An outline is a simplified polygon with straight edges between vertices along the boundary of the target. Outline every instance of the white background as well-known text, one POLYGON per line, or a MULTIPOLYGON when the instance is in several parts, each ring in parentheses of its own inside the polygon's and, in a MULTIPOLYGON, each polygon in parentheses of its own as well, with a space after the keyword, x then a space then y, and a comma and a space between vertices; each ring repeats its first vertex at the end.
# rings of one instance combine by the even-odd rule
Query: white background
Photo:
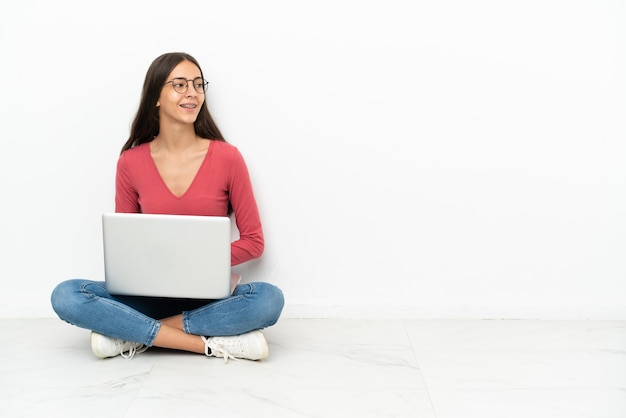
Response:
POLYGON ((0 19, 1 218, 0 317, 54 316, 48 297, 57 282, 76 277, 103 279, 100 213, 113 210, 115 163, 137 107, 144 75, 151 61, 163 52, 184 51, 197 57, 209 82, 209 108, 229 142, 241 149, 251 173, 266 233, 266 255, 240 268, 246 280, 265 280, 279 285, 286 294, 286 316, 340 315, 509 318, 526 317, 626 318, 626 5, 621 0, 441 1, 123 1, 102 2, 26 0, 3 3, 0 19))

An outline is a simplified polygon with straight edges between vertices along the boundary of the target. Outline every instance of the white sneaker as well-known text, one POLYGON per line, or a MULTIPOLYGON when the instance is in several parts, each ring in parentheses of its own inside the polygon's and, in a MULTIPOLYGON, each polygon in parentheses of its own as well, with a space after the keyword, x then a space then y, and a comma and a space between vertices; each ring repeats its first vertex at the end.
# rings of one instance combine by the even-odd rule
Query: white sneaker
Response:
POLYGON ((92 331, 91 336, 91 345, 92 351, 98 358, 105 358, 114 357, 120 355, 124 358, 128 359, 132 359, 135 354, 142 353, 148 349, 148 347, 142 344, 125 341, 102 335, 92 331))
POLYGON ((205 354, 208 356, 223 357, 226 364, 229 359, 237 359, 260 360, 266 358, 269 353, 268 345, 264 336, 261 331, 256 330, 251 332, 235 336, 213 337, 201 337, 205 344, 205 354))

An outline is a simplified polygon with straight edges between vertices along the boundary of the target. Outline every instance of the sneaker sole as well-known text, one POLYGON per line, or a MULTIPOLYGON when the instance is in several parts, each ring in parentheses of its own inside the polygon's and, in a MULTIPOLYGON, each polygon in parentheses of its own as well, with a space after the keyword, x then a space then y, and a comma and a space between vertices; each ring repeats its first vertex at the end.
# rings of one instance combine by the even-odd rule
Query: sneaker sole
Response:
POLYGON ((261 360, 267 358, 269 354, 269 350, 267 342, 263 333, 262 332, 257 330, 258 331, 253 331, 253 332, 257 338, 255 342, 257 343, 257 352, 261 352, 259 356, 253 359, 254 360, 261 360))
POLYGON ((106 355, 99 351, 99 341, 100 335, 97 333, 92 331, 90 340, 91 344, 91 348, 94 355, 97 357, 102 359, 110 357, 111 356, 106 355))

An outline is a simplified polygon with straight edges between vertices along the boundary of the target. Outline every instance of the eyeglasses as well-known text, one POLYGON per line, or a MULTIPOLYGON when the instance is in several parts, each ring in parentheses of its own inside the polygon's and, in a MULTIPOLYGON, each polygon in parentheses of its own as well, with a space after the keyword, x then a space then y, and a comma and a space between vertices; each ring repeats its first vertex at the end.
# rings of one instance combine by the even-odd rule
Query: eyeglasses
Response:
POLYGON ((197 77, 191 80, 183 78, 175 78, 171 80, 166 82, 165 84, 172 83, 173 88, 177 93, 182 94, 186 93, 188 89, 188 83, 192 81, 193 86, 197 93, 201 94, 205 94, 208 83, 209 82, 201 77, 197 77))

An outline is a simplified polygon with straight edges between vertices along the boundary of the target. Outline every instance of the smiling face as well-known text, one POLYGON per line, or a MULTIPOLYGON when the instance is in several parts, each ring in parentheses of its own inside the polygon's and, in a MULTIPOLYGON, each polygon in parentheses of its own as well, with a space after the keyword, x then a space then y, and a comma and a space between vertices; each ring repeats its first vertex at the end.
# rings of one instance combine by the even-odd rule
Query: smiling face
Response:
POLYGON ((190 80, 198 79, 202 77, 200 69, 190 61, 181 61, 172 71, 167 77, 167 81, 161 91, 157 105, 159 109, 159 119, 161 124, 173 123, 176 124, 194 124, 205 98, 204 93, 199 93, 194 86, 195 82, 190 80), (177 78, 189 80, 185 90, 185 81, 177 80, 168 82, 177 78), (177 92, 176 89, 185 92, 181 93, 177 92))

